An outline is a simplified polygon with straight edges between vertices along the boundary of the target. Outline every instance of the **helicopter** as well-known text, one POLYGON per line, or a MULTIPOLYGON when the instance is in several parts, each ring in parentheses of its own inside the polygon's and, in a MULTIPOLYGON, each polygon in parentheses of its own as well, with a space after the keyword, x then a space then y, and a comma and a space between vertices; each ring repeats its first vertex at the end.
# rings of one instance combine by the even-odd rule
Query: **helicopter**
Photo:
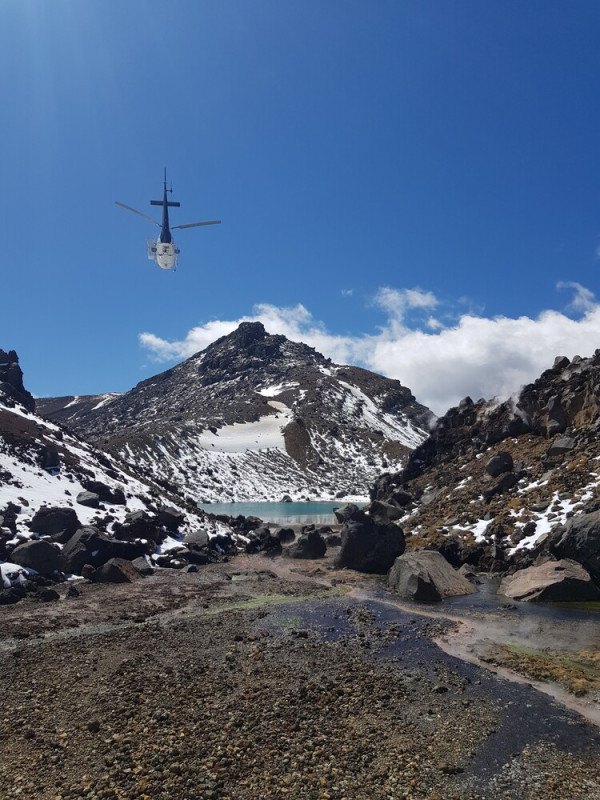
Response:
POLYGON ((152 239, 147 239, 148 258, 164 270, 176 270, 180 251, 176 246, 171 234, 172 229, 182 229, 206 225, 221 224, 220 220, 205 221, 173 226, 169 226, 168 207, 180 207, 180 203, 167 200, 167 193, 172 193, 172 187, 167 189, 166 167, 164 171, 163 194, 163 200, 150 200, 151 205, 163 206, 162 224, 126 204, 115 200, 115 204, 140 216, 161 228, 161 232, 156 240, 152 239))

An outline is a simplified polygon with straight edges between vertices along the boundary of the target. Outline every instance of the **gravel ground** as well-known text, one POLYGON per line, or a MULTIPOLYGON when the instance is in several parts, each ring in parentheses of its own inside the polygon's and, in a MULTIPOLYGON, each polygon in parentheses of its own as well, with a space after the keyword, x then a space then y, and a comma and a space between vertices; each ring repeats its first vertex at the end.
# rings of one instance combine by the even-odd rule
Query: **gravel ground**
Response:
POLYGON ((0 627, 0 797, 63 800, 114 798, 121 800, 248 800, 263 798, 362 800, 370 798, 480 798, 545 799, 600 798, 600 731, 532 689, 496 679, 491 673, 443 654, 430 640, 442 631, 445 623, 354 598, 323 580, 323 569, 296 574, 283 569, 264 571, 265 559, 210 566, 196 574, 161 574, 123 586, 79 585, 80 594, 48 605, 29 600, 1 610, 0 627))

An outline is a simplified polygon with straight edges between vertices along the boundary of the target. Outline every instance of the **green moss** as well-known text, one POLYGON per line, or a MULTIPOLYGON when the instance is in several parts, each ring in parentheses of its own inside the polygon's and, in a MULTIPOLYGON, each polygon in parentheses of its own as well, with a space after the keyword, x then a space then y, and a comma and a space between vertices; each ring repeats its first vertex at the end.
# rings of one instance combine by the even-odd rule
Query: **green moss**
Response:
POLYGON ((334 587, 320 590, 316 592, 302 596, 297 596, 281 594, 273 594, 257 595, 251 598, 221 605, 205 610, 205 615, 214 615, 230 611, 234 611, 253 610, 271 606, 275 606, 287 604, 295 604, 330 598, 336 595, 342 595, 346 593, 348 589, 341 587, 334 587))
POLYGON ((556 666, 563 669, 567 669, 579 672, 591 679, 595 680, 600 679, 600 669, 589 664, 582 658, 578 659, 575 654, 567 653, 564 651, 555 651, 544 649, 540 650, 522 645, 518 644, 507 644, 503 647, 511 653, 518 657, 530 657, 556 666))

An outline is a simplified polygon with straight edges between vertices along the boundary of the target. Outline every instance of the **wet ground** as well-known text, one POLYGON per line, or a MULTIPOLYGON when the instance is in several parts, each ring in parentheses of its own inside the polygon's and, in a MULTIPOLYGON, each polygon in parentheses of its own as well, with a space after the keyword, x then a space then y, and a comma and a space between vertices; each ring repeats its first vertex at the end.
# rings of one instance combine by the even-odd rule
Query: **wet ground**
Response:
MULTIPOLYGON (((577 711, 537 690, 529 678, 503 669, 524 670, 501 650, 518 645, 539 651, 542 662, 549 644, 571 655, 598 647, 596 617, 588 612, 506 604, 485 581, 479 594, 436 605, 406 605, 387 592, 381 580, 334 568, 330 560, 301 562, 255 555, 187 574, 162 571, 147 579, 120 586, 79 585, 79 594, 71 598, 63 586, 60 600, 49 605, 29 600, 3 609, 0 618, 0 680, 4 693, 0 730, 0 797, 153 800, 253 800, 257 797, 317 800, 432 798, 536 798, 600 798, 600 730, 577 711)), ((596 693, 590 689, 581 698, 565 691, 566 703, 581 702, 590 717, 598 706, 596 693)))

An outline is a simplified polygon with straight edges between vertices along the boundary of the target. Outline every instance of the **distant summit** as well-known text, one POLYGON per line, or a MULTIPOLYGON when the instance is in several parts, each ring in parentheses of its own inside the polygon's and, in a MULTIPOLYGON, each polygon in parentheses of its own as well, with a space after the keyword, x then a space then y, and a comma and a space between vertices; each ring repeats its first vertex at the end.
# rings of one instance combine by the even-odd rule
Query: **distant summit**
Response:
POLYGON ((192 497, 205 501, 279 499, 284 493, 297 498, 366 497, 368 486, 384 468, 399 469, 409 454, 426 437, 431 413, 399 382, 356 367, 337 365, 305 344, 292 342, 282 335, 270 335, 260 322, 247 322, 179 365, 142 382, 126 394, 44 399, 37 401, 41 414, 66 424, 83 437, 143 469, 156 480, 183 487, 192 497))

